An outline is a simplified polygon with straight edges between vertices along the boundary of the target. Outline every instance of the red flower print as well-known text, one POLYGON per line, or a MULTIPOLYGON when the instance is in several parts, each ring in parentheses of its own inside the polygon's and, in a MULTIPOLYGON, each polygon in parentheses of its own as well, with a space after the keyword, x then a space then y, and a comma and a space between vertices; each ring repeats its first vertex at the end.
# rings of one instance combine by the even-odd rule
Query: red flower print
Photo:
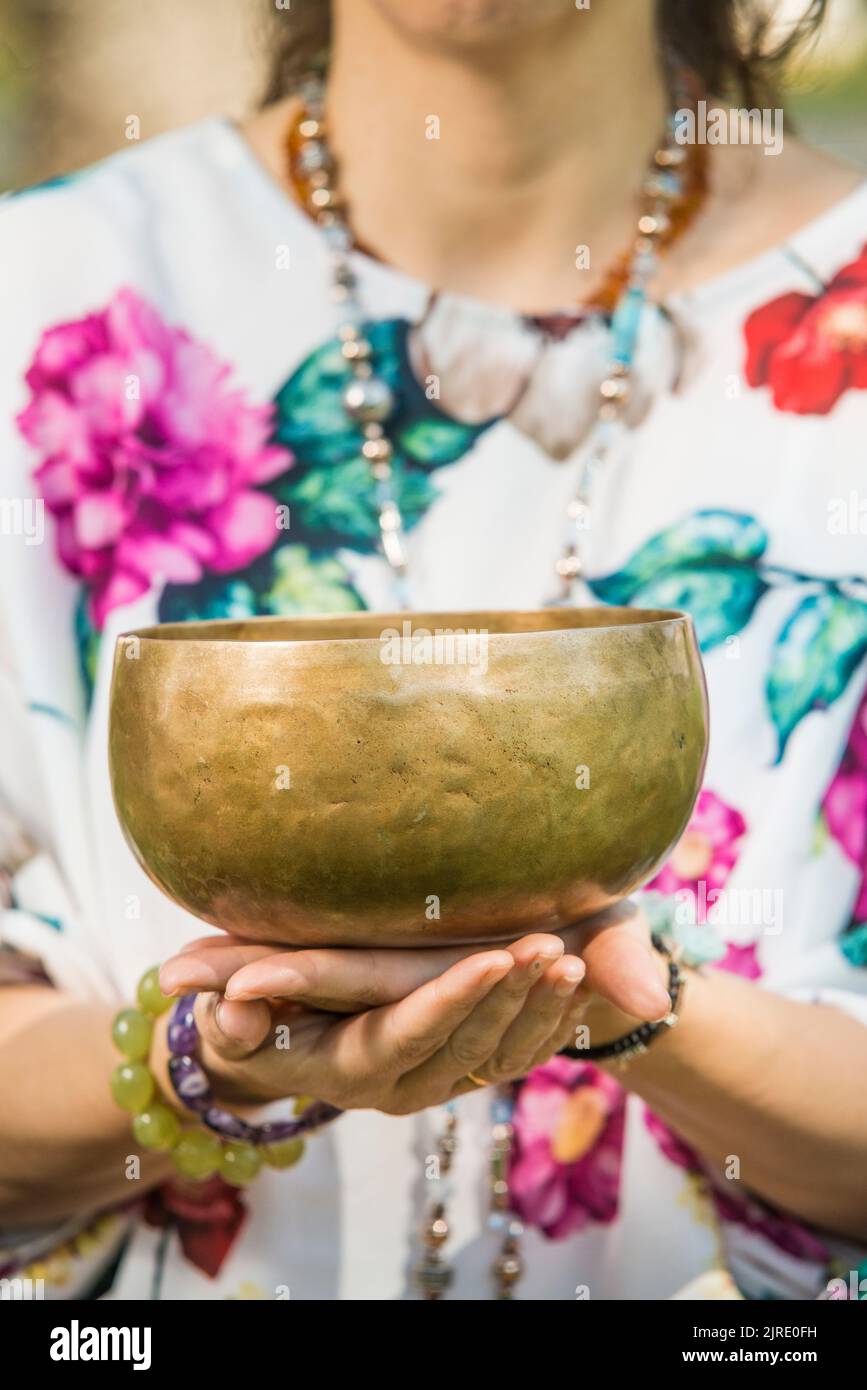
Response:
POLYGON ((173 1227, 177 1232, 184 1256, 210 1278, 216 1278, 246 1219, 247 1212, 240 1192, 217 1175, 205 1181, 197 1182, 172 1181, 153 1191, 146 1200, 144 1214, 147 1224, 158 1228, 173 1227))
POLYGON ((624 1121, 624 1092, 618 1084, 594 1066, 556 1057, 531 1072, 519 1091, 513 1117, 514 1149, 510 1178, 510 1192, 515 1212, 528 1224, 540 1228, 548 1238, 560 1239, 582 1228, 590 1221, 611 1222, 617 1214, 624 1121))
POLYGON ((765 304, 748 316, 744 326, 747 349, 745 375, 751 387, 770 386, 775 409, 800 414, 827 414, 847 389, 867 389, 867 246, 856 260, 843 267, 818 295, 790 292, 765 304))

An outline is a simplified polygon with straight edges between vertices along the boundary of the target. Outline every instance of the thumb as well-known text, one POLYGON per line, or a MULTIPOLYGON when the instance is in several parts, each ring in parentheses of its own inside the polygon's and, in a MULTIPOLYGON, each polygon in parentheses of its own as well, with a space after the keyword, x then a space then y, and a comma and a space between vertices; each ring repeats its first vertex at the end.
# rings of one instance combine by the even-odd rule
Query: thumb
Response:
POLYGON ((670 1007, 670 999, 663 979, 665 967, 652 948, 649 927, 645 915, 630 904, 623 904, 593 919, 580 953, 586 964, 585 986, 628 1015, 643 1020, 657 1020, 664 1017, 670 1007))
POLYGON ((262 1000, 245 1002, 228 1001, 219 993, 204 993, 198 995, 195 1006, 195 1018, 202 1040, 220 1056, 226 1060, 240 1060, 256 1052, 269 1035, 272 1021, 269 1005, 262 1000))

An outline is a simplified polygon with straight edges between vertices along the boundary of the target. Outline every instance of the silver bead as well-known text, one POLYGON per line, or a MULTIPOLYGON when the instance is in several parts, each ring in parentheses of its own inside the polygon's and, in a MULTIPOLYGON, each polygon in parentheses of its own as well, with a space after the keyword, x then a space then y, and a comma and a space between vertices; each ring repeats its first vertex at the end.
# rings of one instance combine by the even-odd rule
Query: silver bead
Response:
POLYGON ((376 438, 366 438, 362 446, 363 457, 373 464, 380 464, 391 459, 393 451, 390 441, 381 436, 376 438))
POLYGON ((345 224, 339 221, 335 221, 323 227, 323 234, 329 249, 335 252, 346 252, 351 248, 352 242, 351 234, 345 224))
POLYGON ((314 207, 319 210, 329 209, 339 204, 339 198, 335 191, 327 187, 320 187, 314 189, 310 196, 310 200, 314 207))
POLYGON ((350 362, 370 359, 372 350, 370 342, 362 337, 355 337, 344 341, 341 349, 343 357, 350 362))
POLYGON ((668 230, 670 225, 669 219, 663 211, 657 211, 651 214, 645 214, 639 219, 638 230, 643 237, 653 237, 662 234, 668 230))
POLYGON ((576 530, 584 530, 589 529, 590 521, 590 510, 588 504, 583 500, 578 498, 573 498, 568 505, 567 512, 568 518, 574 523, 576 530))
MULTIPOLYGON (((382 532, 397 532, 401 529, 402 521, 400 512, 395 502, 390 499, 385 501, 379 514, 379 523, 382 532)), ((440 1146, 444 1153, 449 1153, 446 1141, 442 1141, 440 1146)))
POLYGON ((310 174, 327 168, 330 162, 327 147, 320 140, 308 140, 301 148, 298 156, 299 164, 305 173, 310 174))
POLYGON ((577 578, 582 572, 581 560, 577 554, 572 553, 565 555, 558 560, 556 567, 557 573, 561 578, 569 580, 577 578))
POLYGON ((354 287, 356 283, 356 279, 354 271, 350 263, 342 257, 338 257, 333 269, 333 282, 341 286, 348 288, 354 287))
POLYGON ((395 401, 394 394, 387 382, 378 377, 372 376, 365 379, 356 379, 347 386, 342 397, 344 409, 355 420, 361 423, 380 422, 388 418, 394 409, 395 401))

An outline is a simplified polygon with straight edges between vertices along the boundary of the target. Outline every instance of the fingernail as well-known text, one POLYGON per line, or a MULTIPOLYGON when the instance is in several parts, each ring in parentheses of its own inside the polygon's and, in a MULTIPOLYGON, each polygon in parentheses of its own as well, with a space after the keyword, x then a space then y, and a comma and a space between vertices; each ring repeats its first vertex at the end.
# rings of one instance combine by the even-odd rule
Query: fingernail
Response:
POLYGON ((231 1010, 226 1008, 225 1002, 221 1000, 216 1005, 214 1014, 216 1025, 228 1040, 235 1043, 243 1043, 247 1041, 240 1029, 232 1029, 231 1022, 231 1010))
POLYGON ((172 961, 163 963, 158 972, 158 981, 161 992, 166 996, 171 996, 180 991, 178 986, 174 981, 175 973, 174 964, 172 961))
POLYGON ((174 995, 182 992, 199 990, 204 991, 214 989, 218 983, 217 971, 202 962, 176 960, 164 962, 159 974, 160 988, 165 995, 174 995))
POLYGON ((643 980, 636 983, 636 997, 641 1005, 639 1017, 645 1017, 650 1020, 656 1020, 668 1013, 671 1007, 671 1000, 668 993, 660 982, 651 984, 643 980))
POLYGON ((584 968, 579 962, 564 967, 562 976, 558 981, 554 988, 555 995, 562 998, 572 994, 584 977, 584 968))
POLYGON ((534 958, 529 966, 529 973, 536 975, 562 957, 563 951, 551 946, 540 951, 534 958))
POLYGON ((500 979, 505 978, 515 966, 514 958, 507 954, 505 958, 501 957, 489 960, 485 967, 483 977, 484 982, 487 983, 493 976, 496 983, 498 983, 500 979))
POLYGON ((273 975, 259 975, 252 968, 245 971, 237 982, 234 977, 227 982, 224 992, 226 999, 240 1001, 262 998, 272 994, 277 994, 282 997, 302 992, 309 987, 308 983, 300 973, 287 968, 281 968, 279 977, 276 981, 273 975))

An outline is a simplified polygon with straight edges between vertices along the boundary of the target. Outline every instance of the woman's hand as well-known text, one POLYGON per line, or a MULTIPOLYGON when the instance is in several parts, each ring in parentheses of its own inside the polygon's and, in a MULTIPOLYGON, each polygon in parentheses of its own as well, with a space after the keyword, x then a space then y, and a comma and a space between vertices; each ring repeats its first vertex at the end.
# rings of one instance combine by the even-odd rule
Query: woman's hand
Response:
MULTIPOLYGON (((463 959, 425 962, 428 977, 416 988, 410 983, 408 962, 401 963, 402 977, 392 976, 387 984, 359 959, 370 954, 452 956, 460 952, 292 952, 292 957, 355 957, 353 978, 349 961, 319 960, 315 983, 322 995, 365 1010, 345 1018, 314 1011, 280 1000, 235 1003, 211 991, 197 1002, 203 1061, 221 1097, 232 1104, 258 1104, 291 1095, 311 1095, 345 1109, 374 1108, 393 1114, 411 1113, 441 1103, 474 1088, 470 1071, 485 1081, 498 1082, 520 1077, 565 1045, 574 1032, 578 1007, 575 993, 585 971, 580 959, 565 955, 562 939, 539 934, 524 938, 510 947, 466 954, 463 959), (394 1001, 372 1005, 374 999, 398 986, 405 992, 394 1001)), ((173 994, 189 988, 220 990, 231 975, 232 952, 251 950, 223 937, 215 940, 207 981, 200 970, 183 970, 183 962, 212 954, 198 943, 195 950, 167 962, 160 975, 163 988, 173 994)))
MULTIPOLYGON (((257 945, 221 934, 194 940, 161 968, 161 984, 166 993, 209 990, 223 993, 231 1002, 276 998, 334 1012, 354 1012, 400 1000, 459 961, 485 949, 481 944, 430 949, 286 948, 275 952, 272 945, 257 945)), ((581 956, 587 970, 580 994, 601 1015, 603 1009, 643 1021, 661 1018, 668 1011, 669 1001, 658 959, 652 949, 646 916, 632 903, 625 901, 547 939, 561 940, 569 952, 581 956)), ((235 1010, 234 1017, 240 1022, 242 1015, 235 1010)))

